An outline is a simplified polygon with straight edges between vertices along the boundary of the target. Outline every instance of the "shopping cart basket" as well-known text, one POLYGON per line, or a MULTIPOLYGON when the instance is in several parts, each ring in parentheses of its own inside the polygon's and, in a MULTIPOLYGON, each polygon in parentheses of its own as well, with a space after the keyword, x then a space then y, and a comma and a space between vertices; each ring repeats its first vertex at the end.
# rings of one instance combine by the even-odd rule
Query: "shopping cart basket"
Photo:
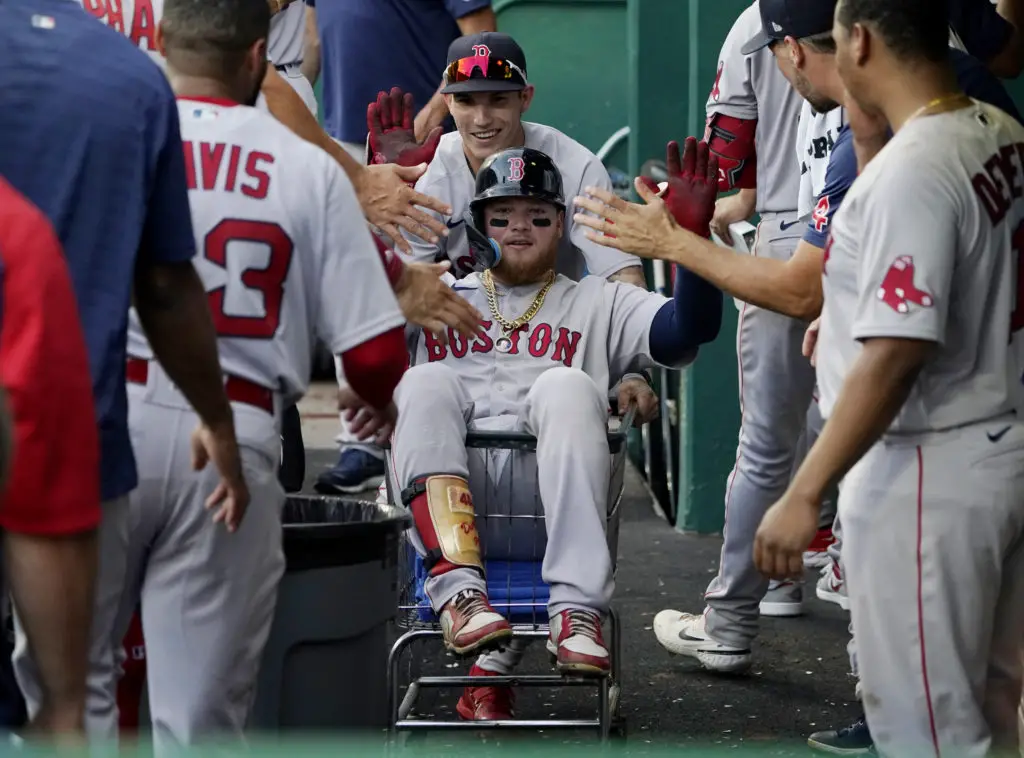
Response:
MULTIPOLYGON (((606 638, 611 659, 611 674, 603 679, 557 673, 478 677, 469 675, 413 676, 403 683, 401 659, 415 641, 432 638, 440 642, 443 636, 437 615, 432 609, 423 588, 428 572, 406 536, 406 543, 400 550, 399 568, 400 598, 396 623, 402 633, 392 647, 388 664, 389 718, 391 736, 407 730, 512 728, 523 729, 596 729, 603 741, 625 728, 619 713, 621 682, 621 647, 619 619, 613 608, 609 610, 606 638), (502 685, 517 687, 587 687, 597 689, 597 714, 591 719, 519 719, 496 721, 469 721, 415 716, 418 696, 427 688, 455 688, 502 685)), ((527 533, 544 533, 544 511, 538 494, 534 496, 533 513, 512 515, 495 506, 490 489, 482 502, 476 502, 478 531, 482 531, 487 592, 490 605, 509 620, 513 630, 513 640, 545 640, 549 633, 547 604, 550 590, 541 577, 542 552, 523 557, 521 548, 505 550, 506 557, 487 559, 495 553, 495 535, 506 533, 521 546, 527 533)), ((619 513, 626 463, 626 438, 636 411, 631 407, 623 417, 609 420, 608 444, 612 459, 606 525, 607 544, 615 567, 619 529, 619 513)), ((469 430, 466 440, 467 447, 488 450, 536 452, 537 439, 534 435, 518 432, 469 430)), ((386 479, 390 502, 397 502, 389 475, 386 479)), ((511 482, 520 478, 513 473, 511 482)))

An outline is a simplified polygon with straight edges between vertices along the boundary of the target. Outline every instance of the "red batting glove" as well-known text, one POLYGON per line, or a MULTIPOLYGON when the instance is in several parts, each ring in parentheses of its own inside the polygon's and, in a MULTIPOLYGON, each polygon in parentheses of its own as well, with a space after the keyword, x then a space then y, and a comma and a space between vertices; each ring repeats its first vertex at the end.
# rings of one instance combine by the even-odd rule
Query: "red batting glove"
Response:
POLYGON ((414 117, 414 103, 412 93, 404 93, 400 88, 394 86, 389 93, 380 91, 376 101, 368 105, 367 120, 371 157, 370 164, 393 163, 402 166, 411 167, 432 161, 444 129, 439 126, 430 132, 422 143, 416 142, 413 123, 414 117))
POLYGON ((669 142, 666 149, 667 186, 662 193, 654 179, 642 176, 641 181, 653 192, 660 195, 676 222, 682 227, 702 237, 710 237, 710 226, 718 193, 718 158, 710 153, 707 142, 699 142, 693 137, 687 137, 681 159, 678 142, 674 141, 669 142))

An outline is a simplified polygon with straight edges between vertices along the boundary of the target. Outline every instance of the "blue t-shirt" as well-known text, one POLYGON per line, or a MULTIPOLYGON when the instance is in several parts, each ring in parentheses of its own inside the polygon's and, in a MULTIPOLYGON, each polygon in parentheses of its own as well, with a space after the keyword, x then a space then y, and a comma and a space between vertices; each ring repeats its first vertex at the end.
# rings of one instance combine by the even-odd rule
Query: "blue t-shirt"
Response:
MULTIPOLYGON (((851 131, 848 125, 844 125, 836 139, 826 172, 825 185, 817 200, 816 206, 802 239, 820 248, 824 248, 832 219, 857 175, 857 162, 851 131)), ((950 49, 951 62, 955 71, 960 88, 970 97, 1002 109, 1020 122, 1024 123, 1012 99, 1000 80, 978 59, 959 50, 950 49)))
POLYGON ((984 62, 988 62, 1004 48, 1014 31, 1012 25, 998 13, 994 4, 989 0, 948 0, 949 23, 960 38, 969 53, 984 62))
POLYGON ((126 494, 137 485, 137 474, 128 431, 125 377, 127 318, 137 257, 168 263, 189 261, 195 253, 176 103, 166 78, 153 61, 119 32, 98 22, 77 3, 66 0, 3 0, 0 5, 0 174, 47 215, 62 244, 72 278, 87 344, 100 434, 102 497, 106 500, 126 494))
MULTIPOLYGON (((317 23, 321 44, 322 96, 325 129, 333 138, 346 142, 364 144, 367 134, 366 113, 368 105, 376 99, 379 91, 387 91, 396 86, 413 95, 416 109, 424 107, 440 87, 449 44, 461 34, 456 19, 490 6, 492 0, 306 0, 307 4, 316 7, 317 23)), ((447 118, 446 129, 453 126, 447 118)))

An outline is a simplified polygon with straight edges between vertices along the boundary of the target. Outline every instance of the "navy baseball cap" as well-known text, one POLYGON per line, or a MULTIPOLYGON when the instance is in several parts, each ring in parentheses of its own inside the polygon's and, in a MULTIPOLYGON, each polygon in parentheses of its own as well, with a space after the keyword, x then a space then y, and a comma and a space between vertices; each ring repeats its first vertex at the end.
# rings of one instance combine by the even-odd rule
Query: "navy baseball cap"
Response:
POLYGON ((740 49, 743 55, 748 55, 769 45, 773 42, 782 40, 788 37, 799 39, 831 31, 833 27, 835 8, 839 0, 759 0, 759 7, 763 29, 740 49))
POLYGON ((443 94, 474 92, 516 91, 527 87, 526 60, 523 50, 510 35, 497 32, 483 32, 456 38, 449 47, 444 77, 443 94))

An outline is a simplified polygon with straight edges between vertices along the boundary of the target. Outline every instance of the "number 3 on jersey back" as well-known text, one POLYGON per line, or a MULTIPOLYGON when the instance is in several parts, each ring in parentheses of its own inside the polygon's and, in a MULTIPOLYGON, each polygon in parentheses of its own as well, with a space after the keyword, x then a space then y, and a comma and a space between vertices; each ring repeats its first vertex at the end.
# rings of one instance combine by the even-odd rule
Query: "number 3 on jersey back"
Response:
POLYGON ((208 301, 218 336, 233 338, 270 339, 274 337, 280 325, 285 282, 289 271, 294 249, 293 241, 278 223, 227 218, 218 222, 204 238, 203 258, 227 271, 230 244, 236 242, 248 242, 265 247, 268 252, 265 267, 245 266, 239 278, 243 288, 262 294, 264 311, 262 315, 230 315, 225 310, 227 284, 208 292, 208 301))

